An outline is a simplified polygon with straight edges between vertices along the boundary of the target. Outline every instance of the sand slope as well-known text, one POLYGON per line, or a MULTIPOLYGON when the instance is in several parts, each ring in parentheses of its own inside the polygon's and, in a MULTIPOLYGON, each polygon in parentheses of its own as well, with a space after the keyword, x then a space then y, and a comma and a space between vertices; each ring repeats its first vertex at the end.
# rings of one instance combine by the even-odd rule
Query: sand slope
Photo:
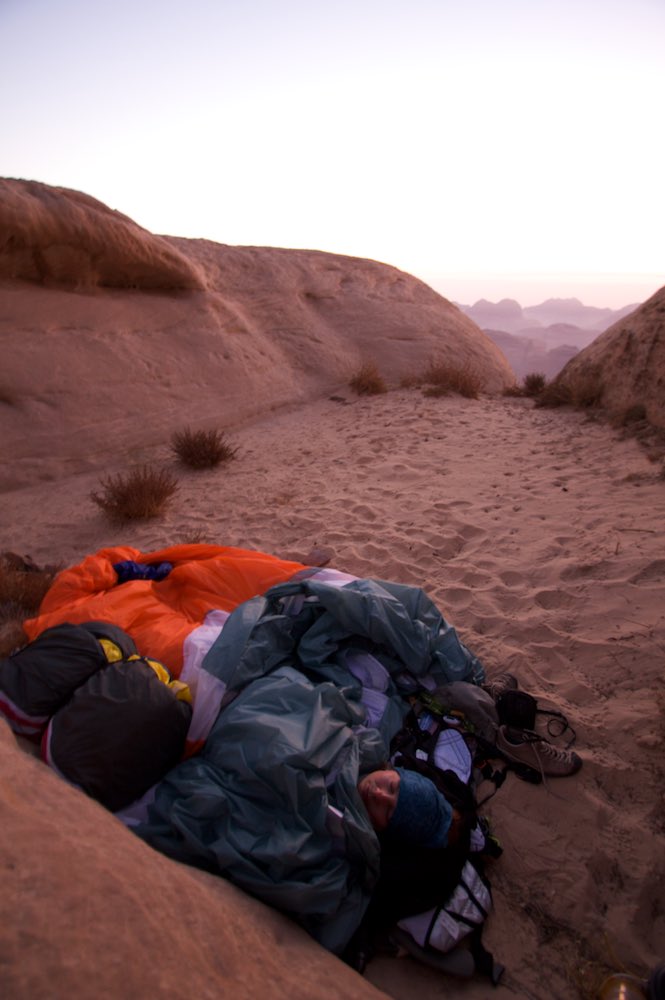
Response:
MULTIPOLYGON (((665 869, 664 785, 665 484, 638 444, 574 411, 536 409, 521 399, 427 399, 418 391, 401 390, 363 401, 344 393, 240 427, 234 435, 239 457, 224 471, 181 475, 181 493, 163 520, 121 530, 109 528, 86 497, 97 476, 89 474, 5 494, 0 546, 29 553, 39 561, 72 561, 103 545, 122 541, 146 549, 193 537, 301 557, 314 545, 331 547, 334 564, 350 572, 423 585, 490 671, 513 670, 526 690, 564 711, 575 728, 584 765, 579 775, 535 787, 511 777, 485 808, 506 850, 492 872, 496 906, 487 928, 487 942, 507 967, 506 985, 494 991, 480 980, 460 985, 406 959, 379 958, 369 966, 368 978, 394 998, 458 995, 476 1000, 516 996, 541 999, 577 997, 576 979, 622 962, 644 971, 663 958, 665 869)), ((8 844, 23 839, 39 804, 27 802, 3 763, 4 829, 8 844)), ((77 940, 52 918, 34 932, 45 953, 66 964, 77 940)), ((22 874, 38 885, 50 839, 44 831, 25 844, 22 874)), ((36 795, 45 781, 54 816, 75 809, 73 793, 63 789, 60 807, 51 774, 38 779, 35 765, 28 780, 36 795)), ((124 921, 133 879, 131 867, 104 919, 124 921)), ((95 820, 81 835, 83 842, 117 833, 115 821, 94 807, 95 820)), ((61 882, 39 900, 43 913, 59 913, 69 897, 61 882)), ((105 879, 109 865, 97 854, 88 879, 105 879)), ((184 890, 172 905, 189 920, 193 911, 184 890)), ((21 911, 24 889, 15 888, 9 912, 21 911)), ((311 954, 305 948, 294 961, 309 969, 311 954)), ((174 892, 172 881, 149 893, 174 892)), ((165 448, 153 456, 168 462, 165 448)), ((223 974, 210 967, 209 981, 223 974)))

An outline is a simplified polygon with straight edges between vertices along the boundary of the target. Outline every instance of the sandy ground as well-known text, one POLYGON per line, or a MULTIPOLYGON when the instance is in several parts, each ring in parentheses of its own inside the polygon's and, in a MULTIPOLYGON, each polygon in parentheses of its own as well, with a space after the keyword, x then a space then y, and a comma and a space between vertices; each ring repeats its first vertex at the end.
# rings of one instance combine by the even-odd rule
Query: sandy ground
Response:
POLYGON ((665 958, 665 822, 663 818, 665 765, 665 482, 637 444, 579 412, 536 409, 524 398, 425 398, 419 390, 400 390, 362 400, 341 389, 338 395, 291 410, 281 410, 233 432, 238 457, 225 468, 198 474, 176 467, 166 445, 149 457, 178 471, 181 487, 165 517, 145 524, 111 528, 88 496, 102 473, 121 471, 120 465, 3 494, 0 546, 42 562, 69 564, 108 544, 132 544, 145 551, 178 541, 206 541, 251 548, 303 559, 315 545, 332 550, 332 565, 352 573, 423 586, 491 673, 506 669, 516 674, 523 689, 566 713, 577 734, 576 748, 585 761, 579 774, 533 787, 512 775, 485 809, 506 850, 491 872, 496 904, 487 926, 486 943, 508 970, 497 990, 479 980, 458 982, 406 959, 376 958, 366 977, 396 1000, 448 997, 571 998, 600 971, 625 965, 641 973, 665 958))

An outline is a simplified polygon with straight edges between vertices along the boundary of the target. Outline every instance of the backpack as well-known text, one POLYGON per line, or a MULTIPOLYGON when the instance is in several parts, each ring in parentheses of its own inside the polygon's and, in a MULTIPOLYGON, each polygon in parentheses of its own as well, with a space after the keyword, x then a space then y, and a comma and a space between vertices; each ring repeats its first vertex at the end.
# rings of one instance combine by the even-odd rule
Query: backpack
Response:
POLYGON ((353 942, 363 964, 377 947, 402 948, 418 960, 450 974, 468 977, 479 971, 498 984, 504 969, 482 945, 482 930, 492 905, 492 890, 484 869, 484 860, 498 857, 503 850, 478 810, 498 789, 511 771, 527 782, 540 783, 543 775, 527 765, 506 759, 495 744, 496 732, 503 723, 532 729, 536 715, 546 715, 548 731, 554 737, 573 730, 562 713, 539 708, 535 698, 520 691, 509 690, 495 701, 482 687, 466 682, 453 682, 430 691, 422 690, 409 697, 410 710, 390 746, 391 765, 416 770, 430 779, 462 817, 462 834, 457 844, 445 848, 411 851, 381 833, 381 876, 357 939, 353 942), (478 803, 475 793, 481 782, 492 781, 495 789, 478 803), (493 765, 496 760, 503 761, 499 769, 493 765))
POLYGON ((424 865, 428 869, 427 880, 434 887, 433 905, 413 913, 413 908, 398 920, 390 935, 393 941, 421 961, 455 975, 467 977, 477 972, 488 976, 496 986, 505 970, 482 945, 482 930, 492 906, 491 885, 484 871, 486 858, 498 858, 502 852, 499 842, 490 832, 487 822, 478 815, 473 767, 477 744, 472 738, 470 748, 457 720, 449 725, 443 717, 422 719, 413 711, 391 745, 393 765, 417 771, 430 779, 462 818, 462 831, 455 847, 436 850, 445 868, 445 874, 431 879, 436 872, 431 863, 424 865), (436 761, 443 743, 444 753, 451 753, 460 770, 441 767, 436 761), (464 763, 463 746, 468 749, 468 778, 464 763))
POLYGON ((461 832, 455 843, 444 848, 421 848, 411 850, 385 830, 381 835, 381 873, 365 918, 344 958, 362 972, 369 957, 377 950, 403 948, 416 959, 450 974, 467 977, 477 972, 486 974, 496 985, 504 970, 482 944, 482 928, 492 905, 491 886, 485 875, 482 857, 498 857, 502 850, 476 809, 473 773, 473 755, 457 718, 448 723, 442 713, 431 712, 420 696, 414 698, 403 726, 391 742, 391 766, 414 770, 429 778, 461 817, 461 832), (445 766, 446 754, 455 767, 445 766), (445 755, 440 755, 441 744, 445 744, 445 755))
MULTIPOLYGON (((396 739, 409 741, 403 729, 410 729, 412 744, 418 757, 437 763, 437 748, 446 732, 452 728, 459 732, 467 744, 472 759, 475 785, 484 781, 491 782, 496 788, 478 804, 483 805, 501 786, 510 771, 529 783, 538 784, 542 782, 542 774, 528 765, 508 759, 497 747, 495 741, 497 729, 505 720, 500 707, 511 702, 495 701, 488 693, 478 686, 467 682, 455 682, 438 688, 432 693, 423 690, 411 698, 411 711, 405 721, 405 726, 396 739), (496 768, 493 761, 501 760, 501 766, 496 768)), ((562 714, 538 709, 539 713, 559 716, 564 729, 567 722, 562 714)), ((521 695, 524 693, 511 691, 506 695, 521 695)), ((535 704, 536 700, 526 695, 535 704)))
POLYGON ((494 985, 498 984, 504 969, 483 946, 481 938, 483 925, 489 914, 492 904, 491 886, 478 863, 470 858, 464 863, 457 886, 445 901, 429 911, 400 920, 391 933, 395 943, 406 949, 412 956, 437 969, 468 978, 476 971, 488 975, 494 985), (461 947, 467 938, 468 947, 461 947))

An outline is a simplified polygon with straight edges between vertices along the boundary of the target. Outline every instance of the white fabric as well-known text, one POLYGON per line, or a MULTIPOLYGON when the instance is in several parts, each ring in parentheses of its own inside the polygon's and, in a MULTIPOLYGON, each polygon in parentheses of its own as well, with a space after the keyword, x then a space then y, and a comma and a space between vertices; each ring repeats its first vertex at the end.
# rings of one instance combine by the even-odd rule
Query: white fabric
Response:
POLYGON ((363 688, 361 699, 362 703, 366 709, 366 724, 370 727, 377 728, 380 724, 389 701, 388 696, 379 691, 375 691, 368 688, 363 688))
POLYGON ((387 690, 390 678, 389 673, 376 657, 369 653, 355 652, 347 652, 345 656, 345 665, 353 675, 364 687, 383 692, 387 690))
POLYGON ((390 681, 389 673, 376 657, 369 653, 357 651, 348 651, 345 655, 345 664, 349 671, 362 685, 362 691, 361 700, 367 712, 366 723, 369 727, 379 727, 389 701, 386 694, 390 681))
POLYGON ((471 775, 472 765, 472 759, 470 751, 461 733, 453 729, 443 729, 439 735, 434 751, 433 757, 435 765, 443 770, 452 770, 463 782, 468 783, 471 775))
POLYGON ((203 659, 218 637, 230 615, 226 611, 212 610, 206 615, 204 622, 190 633, 185 640, 183 648, 184 665, 179 678, 189 686, 192 696, 192 706, 193 710, 187 737, 188 743, 197 743, 206 739, 217 716, 226 690, 225 684, 202 668, 203 659))
POLYGON ((327 567, 319 569, 307 579, 320 581, 332 586, 340 588, 358 579, 358 577, 327 567))
POLYGON ((450 951, 470 932, 471 928, 464 920, 475 926, 482 925, 491 907, 491 896, 489 890, 472 864, 467 861, 463 867, 460 882, 443 908, 437 914, 435 909, 399 921, 398 926, 409 934, 420 947, 430 946, 444 953, 450 951), (457 920, 457 916, 462 916, 464 921, 457 920), (430 930, 429 942, 426 938, 430 930))

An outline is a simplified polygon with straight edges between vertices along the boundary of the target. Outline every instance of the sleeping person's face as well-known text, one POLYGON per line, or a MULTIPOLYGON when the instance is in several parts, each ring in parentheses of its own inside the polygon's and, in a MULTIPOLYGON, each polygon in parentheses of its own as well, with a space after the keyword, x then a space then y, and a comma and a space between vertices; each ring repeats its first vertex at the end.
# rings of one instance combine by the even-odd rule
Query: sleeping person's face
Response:
POLYGON ((364 776, 358 784, 358 789, 375 831, 381 831, 386 828, 396 806, 399 793, 400 775, 394 770, 376 770, 364 776))

